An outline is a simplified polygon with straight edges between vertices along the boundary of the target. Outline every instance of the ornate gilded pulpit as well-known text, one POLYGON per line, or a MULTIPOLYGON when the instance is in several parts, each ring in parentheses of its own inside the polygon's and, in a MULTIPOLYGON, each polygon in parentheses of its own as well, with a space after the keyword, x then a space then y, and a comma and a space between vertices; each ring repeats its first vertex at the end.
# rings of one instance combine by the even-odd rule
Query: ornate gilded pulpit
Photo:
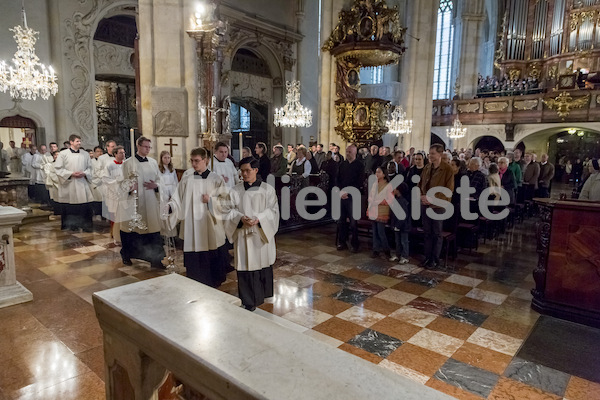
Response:
POLYGON ((389 8, 384 0, 355 0, 350 10, 342 10, 339 14, 339 22, 324 45, 322 49, 331 53, 336 59, 337 70, 336 79, 336 93, 339 99, 335 102, 337 123, 336 132, 347 141, 363 145, 378 140, 388 130, 386 126, 390 105, 390 101, 374 98, 357 98, 360 87, 360 69, 397 63, 405 50, 403 45, 405 29, 400 24, 400 17, 397 7, 389 8))

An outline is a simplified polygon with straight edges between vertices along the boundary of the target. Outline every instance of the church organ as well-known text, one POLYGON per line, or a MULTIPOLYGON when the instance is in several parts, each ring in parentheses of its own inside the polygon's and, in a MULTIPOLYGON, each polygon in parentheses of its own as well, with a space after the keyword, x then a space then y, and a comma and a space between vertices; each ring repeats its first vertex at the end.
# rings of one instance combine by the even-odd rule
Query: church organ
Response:
POLYGON ((506 6, 500 31, 495 63, 502 73, 514 78, 534 77, 545 83, 546 87, 554 87, 558 82, 561 75, 573 74, 579 69, 583 73, 600 71, 600 0, 508 0, 506 6))

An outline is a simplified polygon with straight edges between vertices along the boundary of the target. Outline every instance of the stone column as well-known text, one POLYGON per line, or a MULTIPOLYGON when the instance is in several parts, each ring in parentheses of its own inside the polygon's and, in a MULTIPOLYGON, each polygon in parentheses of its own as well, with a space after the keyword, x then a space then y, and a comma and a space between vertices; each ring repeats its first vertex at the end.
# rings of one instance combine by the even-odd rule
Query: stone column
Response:
POLYGON ((0 308, 22 303, 33 300, 33 294, 16 280, 16 266, 14 258, 14 252, 13 229, 14 225, 20 224, 26 213, 13 207, 4 206, 0 206, 0 308))
POLYGON ((454 79, 450 81, 460 84, 460 95, 464 98, 471 98, 476 95, 477 89, 477 78, 480 71, 479 66, 481 47, 483 43, 483 31, 482 26, 484 19, 484 4, 483 0, 465 0, 457 2, 454 36, 455 38, 453 60, 453 75, 454 79))
MULTIPOLYGON (((345 144, 339 135, 335 132, 336 120, 335 105, 334 103, 337 98, 335 81, 336 77, 336 69, 335 58, 328 52, 321 51, 321 70, 319 86, 320 86, 320 96, 319 125, 318 141, 328 148, 329 143, 334 142, 342 147, 341 151, 344 152, 345 144)), ((322 45, 329 37, 332 31, 338 22, 338 14, 348 2, 343 0, 325 0, 322 2, 321 19, 322 23, 320 44, 322 45)))
POLYGON ((413 120, 413 131, 404 141, 404 148, 414 147, 418 150, 429 148, 431 134, 433 77, 434 70, 437 15, 440 0, 416 0, 407 2, 406 19, 405 23, 407 27, 406 44, 407 49, 402 60, 402 81, 405 86, 404 91, 405 95, 402 103, 406 105, 405 110, 408 118, 413 120))

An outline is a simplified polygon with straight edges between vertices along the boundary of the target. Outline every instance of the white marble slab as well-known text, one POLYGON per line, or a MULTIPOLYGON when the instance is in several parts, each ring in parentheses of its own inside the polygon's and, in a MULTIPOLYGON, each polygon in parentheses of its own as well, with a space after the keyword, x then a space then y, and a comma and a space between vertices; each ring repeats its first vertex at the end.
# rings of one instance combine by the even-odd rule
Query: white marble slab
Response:
POLYGON ((236 306, 234 297, 178 275, 169 275, 95 293, 92 298, 102 327, 134 339, 139 349, 170 370, 180 379, 198 390, 217 394, 223 398, 298 399, 345 399, 452 399, 449 396, 340 350, 236 306))

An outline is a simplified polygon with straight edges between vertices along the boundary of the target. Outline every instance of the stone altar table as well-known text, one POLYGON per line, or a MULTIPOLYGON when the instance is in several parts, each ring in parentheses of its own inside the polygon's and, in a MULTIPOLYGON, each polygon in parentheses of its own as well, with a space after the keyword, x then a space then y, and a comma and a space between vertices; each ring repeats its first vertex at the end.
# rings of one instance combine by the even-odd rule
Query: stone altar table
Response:
POLYGON ((173 274, 98 292, 93 295, 93 302, 104 337, 106 399, 146 400, 156 397, 156 390, 164 380, 167 368, 186 385, 210 399, 326 399, 330 400, 343 399, 451 399, 449 396, 307 336, 294 331, 239 307, 234 297, 179 275, 173 274))
POLYGON ((19 208, 27 206, 29 201, 28 192, 29 178, 19 177, 8 177, 4 178, 0 178, 0 206, 11 206, 19 208))
POLYGON ((26 215, 26 213, 13 207, 4 207, 0 206, 0 308, 22 303, 33 300, 33 296, 31 292, 21 285, 16 279, 16 268, 14 256, 13 227, 21 222, 26 215))

